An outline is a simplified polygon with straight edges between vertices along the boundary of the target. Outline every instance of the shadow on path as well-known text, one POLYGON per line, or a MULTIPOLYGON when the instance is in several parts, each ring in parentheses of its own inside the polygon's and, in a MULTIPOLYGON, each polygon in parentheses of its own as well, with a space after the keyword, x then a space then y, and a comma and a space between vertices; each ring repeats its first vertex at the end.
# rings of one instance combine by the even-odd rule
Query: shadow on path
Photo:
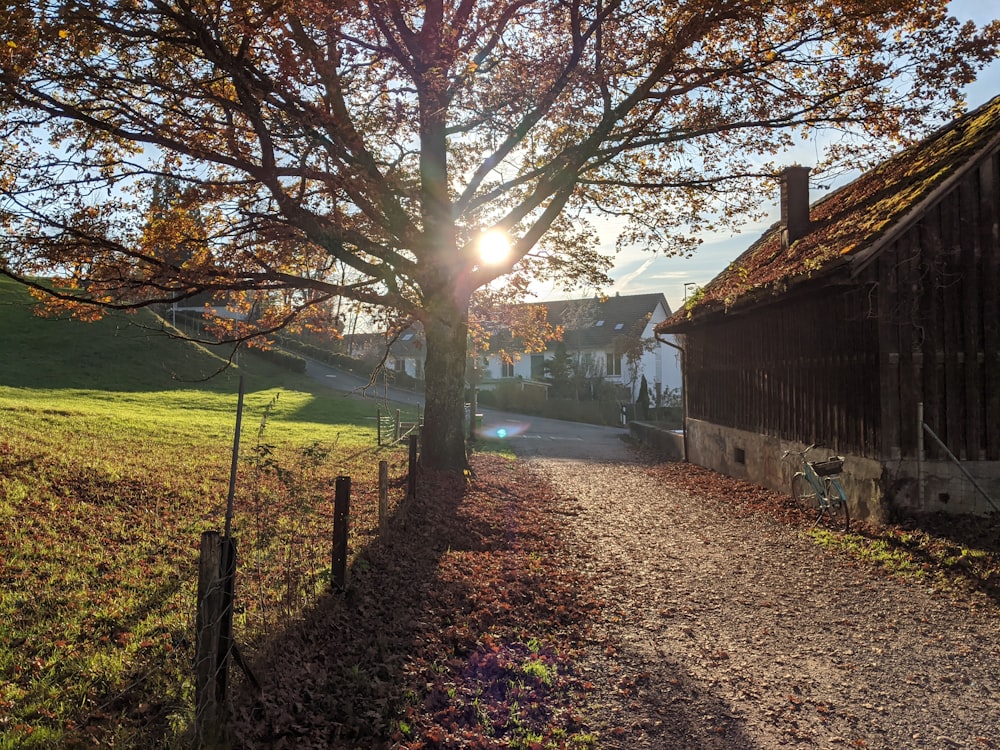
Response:
MULTIPOLYGON (((390 747, 461 748, 529 747, 529 739, 587 738, 594 729, 593 689, 582 653, 602 647, 592 639, 598 611, 591 580, 566 564, 563 525, 573 519, 554 511, 552 487, 519 465, 494 456, 476 456, 477 478, 469 483, 445 478, 424 479, 418 501, 403 504, 385 537, 357 555, 346 596, 328 596, 301 620, 262 644, 254 659, 263 690, 257 695, 246 685, 235 701, 237 746, 247 747, 385 748, 390 747)), ((602 726, 594 748, 634 748, 638 731, 671 742, 647 747, 751 748, 736 719, 725 719, 721 731, 705 725, 706 710, 723 718, 726 706, 703 686, 687 679, 682 667, 664 662, 646 677, 621 672, 617 689, 629 693, 628 699, 648 704, 641 714, 663 716, 660 727, 602 726)))

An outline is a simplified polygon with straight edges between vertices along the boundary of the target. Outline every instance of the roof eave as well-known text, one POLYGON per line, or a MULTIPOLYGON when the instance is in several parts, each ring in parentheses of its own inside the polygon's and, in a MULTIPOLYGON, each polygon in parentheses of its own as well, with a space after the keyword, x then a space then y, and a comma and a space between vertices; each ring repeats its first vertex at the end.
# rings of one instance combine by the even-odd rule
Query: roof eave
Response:
POLYGON ((842 256, 832 260, 820 268, 810 273, 774 281, 751 290, 740 296, 730 306, 715 300, 703 303, 692 309, 692 316, 686 316, 676 323, 667 326, 669 319, 656 327, 655 334, 685 333, 702 325, 736 317, 775 303, 787 295, 796 293, 821 281, 829 282, 830 278, 849 265, 849 258, 842 256))
POLYGON ((907 231, 925 215, 929 210, 955 187, 987 155, 1000 147, 1000 133, 997 133, 985 146, 978 151, 953 173, 895 222, 891 228, 876 238, 872 243, 848 256, 851 266, 851 275, 855 277, 862 273, 876 258, 881 251, 907 231))

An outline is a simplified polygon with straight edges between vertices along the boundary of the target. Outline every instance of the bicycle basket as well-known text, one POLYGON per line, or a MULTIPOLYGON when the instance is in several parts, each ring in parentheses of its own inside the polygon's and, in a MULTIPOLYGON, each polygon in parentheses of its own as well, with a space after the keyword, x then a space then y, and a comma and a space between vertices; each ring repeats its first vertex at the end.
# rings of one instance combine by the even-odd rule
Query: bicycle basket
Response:
POLYGON ((844 458, 835 456, 823 461, 810 462, 811 466, 818 476, 826 476, 838 474, 843 470, 844 458))

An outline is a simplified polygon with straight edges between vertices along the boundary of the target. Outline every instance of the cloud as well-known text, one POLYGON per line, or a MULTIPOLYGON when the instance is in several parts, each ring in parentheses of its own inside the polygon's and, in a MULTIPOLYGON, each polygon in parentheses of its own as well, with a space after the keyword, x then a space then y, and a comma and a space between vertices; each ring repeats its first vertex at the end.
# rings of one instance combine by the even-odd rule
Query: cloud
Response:
POLYGON ((628 293, 628 287, 634 280, 640 277, 653 265, 658 256, 649 256, 635 271, 616 276, 616 286, 617 290, 623 293, 628 293))

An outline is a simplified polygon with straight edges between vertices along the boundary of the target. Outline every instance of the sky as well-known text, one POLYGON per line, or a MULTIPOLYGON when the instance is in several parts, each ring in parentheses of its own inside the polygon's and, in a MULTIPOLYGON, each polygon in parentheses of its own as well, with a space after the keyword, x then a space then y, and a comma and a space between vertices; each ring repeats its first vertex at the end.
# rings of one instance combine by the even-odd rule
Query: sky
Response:
MULTIPOLYGON (((623 250, 614 255, 615 235, 612 230, 602 236, 602 249, 616 259, 610 274, 615 282, 614 286, 601 291, 610 294, 640 294, 662 292, 666 297, 671 310, 677 310, 683 303, 686 291, 704 285, 722 271, 776 221, 778 216, 778 196, 776 192, 773 197, 763 196, 764 208, 769 209, 768 216, 759 222, 745 225, 739 233, 731 236, 702 236, 703 243, 692 258, 674 258, 639 250, 623 250)), ((970 110, 1000 94, 1000 60, 981 72, 976 82, 966 88, 965 95, 970 110)), ((951 0, 950 11, 960 20, 971 19, 981 24, 1000 16, 1000 3, 995 0, 951 0)), ((538 299, 543 300, 587 296, 582 292, 572 295, 552 289, 537 289, 538 299)), ((825 195, 814 188, 811 200, 815 201, 825 195)), ((803 163, 790 156, 789 163, 803 163)), ((840 182, 831 186, 840 188, 840 182)))

